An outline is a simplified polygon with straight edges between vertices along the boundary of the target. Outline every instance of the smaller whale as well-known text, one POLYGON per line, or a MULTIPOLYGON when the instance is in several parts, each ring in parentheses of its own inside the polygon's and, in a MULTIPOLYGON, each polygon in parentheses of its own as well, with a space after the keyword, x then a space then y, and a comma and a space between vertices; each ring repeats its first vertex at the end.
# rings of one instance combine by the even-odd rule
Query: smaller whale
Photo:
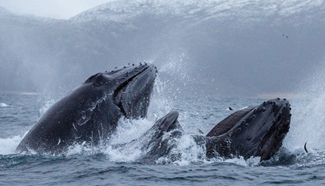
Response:
POLYGON ((291 110, 289 102, 285 99, 281 99, 273 99, 256 106, 243 109, 236 112, 227 117, 216 125, 206 136, 206 141, 207 157, 211 158, 219 156, 229 158, 242 156, 245 160, 251 157, 260 157, 260 161, 267 160, 271 158, 279 149, 282 145, 282 142, 289 130, 291 117, 290 110, 291 110))
POLYGON ((156 121, 154 125, 140 137, 128 143, 115 145, 113 148, 118 148, 122 149, 129 148, 127 149, 134 148, 140 149, 143 153, 143 156, 137 161, 148 163, 152 163, 161 157, 168 155, 171 149, 175 148, 176 142, 184 133, 184 131, 178 121, 179 112, 175 111, 168 112, 168 114, 156 121))

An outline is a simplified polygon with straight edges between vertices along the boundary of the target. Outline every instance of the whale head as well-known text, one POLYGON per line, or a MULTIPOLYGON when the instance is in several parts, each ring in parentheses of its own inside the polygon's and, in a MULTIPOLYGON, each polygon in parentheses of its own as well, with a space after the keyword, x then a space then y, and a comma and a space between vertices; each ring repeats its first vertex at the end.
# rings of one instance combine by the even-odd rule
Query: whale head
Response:
POLYGON ((207 140, 206 144, 208 157, 212 157, 216 155, 219 155, 227 157, 236 156, 241 156, 247 159, 250 157, 261 157, 260 161, 270 159, 275 154, 282 145, 283 140, 289 130, 291 117, 290 110, 291 110, 289 102, 285 99, 281 99, 273 99, 265 102, 260 105, 254 107, 250 107, 236 112, 224 119, 207 134, 207 140))
POLYGON ((145 63, 138 66, 131 65, 126 67, 114 70, 108 72, 98 73, 88 78, 84 83, 84 85, 91 85, 95 89, 100 89, 113 100, 115 105, 119 108, 123 115, 127 118, 135 118, 142 117, 142 118, 146 116, 155 79, 157 70, 155 66, 151 65, 145 63))
POLYGON ((140 160, 141 162, 151 163, 160 158, 169 154, 170 150, 174 148, 178 139, 182 136, 183 132, 184 132, 178 121, 179 112, 175 111, 172 111, 163 117, 157 120, 153 126, 140 137, 128 143, 116 145, 116 147, 124 149, 135 148, 139 148, 144 153, 140 160))

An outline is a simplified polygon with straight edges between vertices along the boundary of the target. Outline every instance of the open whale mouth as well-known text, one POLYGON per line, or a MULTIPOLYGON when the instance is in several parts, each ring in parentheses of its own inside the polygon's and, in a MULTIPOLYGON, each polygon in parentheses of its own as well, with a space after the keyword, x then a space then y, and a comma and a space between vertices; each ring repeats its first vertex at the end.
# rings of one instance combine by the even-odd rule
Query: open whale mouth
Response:
POLYGON ((206 144, 207 150, 207 157, 213 157, 217 155, 225 156, 226 157, 241 156, 247 159, 250 157, 261 157, 260 161, 269 159, 276 153, 281 146, 284 138, 289 130, 291 117, 290 110, 291 110, 289 102, 285 99, 280 99, 278 98, 267 101, 260 105, 240 110, 227 117, 215 126, 207 135, 207 140, 206 144))
POLYGON ((113 96, 114 103, 118 106, 126 118, 133 118, 144 117, 147 115, 147 111, 150 101, 150 97, 152 92, 157 70, 155 66, 146 64, 141 65, 134 67, 135 66, 126 67, 123 69, 113 72, 115 71, 110 72, 120 76, 116 80, 117 86, 114 91, 113 96))
POLYGON ((154 83, 156 77, 157 69, 154 65, 144 63, 139 65, 130 65, 123 68, 118 69, 103 73, 98 73, 92 76, 85 81, 85 83, 90 83, 94 88, 104 86, 108 87, 110 90, 108 95, 112 97, 114 103, 119 109, 122 114, 127 118, 137 118, 141 117, 144 118, 147 114, 147 112, 154 83))
MULTIPOLYGON (((266 131, 258 147, 257 153, 261 158, 261 160, 266 160, 271 158, 277 151, 282 145, 283 140, 289 130, 291 117, 290 110, 291 110, 289 102, 284 99, 283 100, 279 99, 274 99, 276 100, 271 100, 264 104, 266 107, 270 107, 270 110, 272 109, 273 110, 269 113, 274 115, 274 116, 272 120, 267 120, 265 124, 263 124, 267 127, 263 130, 266 130, 266 131)), ((264 109, 263 105, 262 104, 261 108, 264 109)), ((262 130, 261 130, 262 133, 264 131, 262 130)))
POLYGON ((289 102, 286 99, 276 99, 270 100, 256 107, 252 110, 239 122, 240 124, 235 127, 235 131, 231 137, 232 148, 239 150, 238 154, 244 155, 244 157, 259 156, 261 157, 261 161, 269 159, 276 153, 281 146, 284 138, 289 130, 290 126, 290 120, 291 116, 290 111, 291 110, 289 102))

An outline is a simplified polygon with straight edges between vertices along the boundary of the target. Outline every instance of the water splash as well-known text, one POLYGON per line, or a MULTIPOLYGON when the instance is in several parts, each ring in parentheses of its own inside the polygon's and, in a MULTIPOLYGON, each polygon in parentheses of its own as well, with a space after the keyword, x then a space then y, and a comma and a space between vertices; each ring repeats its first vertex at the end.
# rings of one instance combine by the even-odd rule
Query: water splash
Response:
POLYGON ((20 136, 12 136, 14 137, 4 138, 0 138, 0 155, 4 155, 13 154, 15 153, 15 150, 19 143, 22 139, 24 137, 20 136))
POLYGON ((298 89, 297 97, 291 101, 292 109, 292 114, 291 127, 289 131, 288 135, 284 143, 286 147, 292 151, 296 149, 302 149, 306 141, 308 150, 315 149, 323 151, 325 150, 325 140, 324 142, 325 134, 325 83, 325 63, 324 65, 318 66, 316 72, 312 74, 302 83, 298 89))
POLYGON ((126 143, 138 138, 148 130, 154 123, 153 118, 148 118, 135 120, 131 120, 122 118, 119 122, 118 125, 116 133, 112 136, 111 140, 111 144, 117 144, 126 143))
POLYGON ((203 145, 198 144, 195 140, 192 135, 189 134, 185 134, 173 144, 169 144, 174 146, 174 148, 172 148, 170 153, 166 156, 160 158, 155 162, 158 164, 163 164, 170 163, 182 166, 184 166, 188 165, 192 163, 199 163, 206 162, 205 150, 205 146, 203 145))
POLYGON ((179 98, 177 97, 182 97, 182 95, 188 91, 190 87, 188 86, 191 80, 193 82, 193 78, 189 75, 192 68, 191 66, 192 64, 186 52, 183 52, 178 54, 170 56, 160 67, 159 65, 159 72, 158 74, 160 78, 161 82, 160 81, 160 86, 163 86, 163 93, 162 91, 160 92, 161 96, 175 100, 179 98))
POLYGON ((0 108, 3 107, 9 107, 9 105, 5 103, 0 103, 0 108))
POLYGON ((43 115, 55 102, 55 100, 53 99, 48 99, 50 100, 46 100, 44 104, 39 110, 39 116, 43 115))

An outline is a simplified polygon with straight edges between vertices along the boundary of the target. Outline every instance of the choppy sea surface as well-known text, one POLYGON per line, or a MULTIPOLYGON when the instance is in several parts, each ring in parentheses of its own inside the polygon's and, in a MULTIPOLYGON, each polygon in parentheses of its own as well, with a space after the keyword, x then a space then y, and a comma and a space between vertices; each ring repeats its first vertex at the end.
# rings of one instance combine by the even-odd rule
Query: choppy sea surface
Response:
MULTIPOLYGON (((186 135, 182 137, 178 149, 181 154, 181 159, 176 161, 160 160, 153 164, 142 163, 137 161, 141 153, 138 149, 124 149, 124 151, 115 151, 109 147, 93 149, 71 148, 67 154, 58 156, 33 154, 16 154, 15 148, 23 137, 39 118, 41 114, 55 102, 58 98, 47 98, 43 95, 9 94, 0 94, 0 185, 119 185, 244 185, 276 185, 280 184, 293 185, 318 185, 325 184, 325 144, 324 140, 325 128, 325 120, 322 96, 317 99, 289 99, 292 106, 292 119, 290 131, 284 141, 283 147, 271 160, 260 163, 258 157, 245 160, 241 158, 229 159, 219 159, 207 160, 203 155, 203 150, 199 147, 186 135), (307 141, 308 154, 303 149, 303 144, 307 141)), ((176 97, 170 98, 156 92, 152 98, 148 114, 148 118, 139 120, 129 120, 121 119, 116 133, 112 138, 112 143, 120 143, 130 141, 140 136, 153 125, 156 120, 166 114, 171 110, 179 111, 179 122, 188 134, 198 134, 200 130, 206 133, 217 123, 233 112, 229 108, 236 110, 252 105, 261 104, 266 99, 254 98, 223 98, 210 96, 176 97)))

